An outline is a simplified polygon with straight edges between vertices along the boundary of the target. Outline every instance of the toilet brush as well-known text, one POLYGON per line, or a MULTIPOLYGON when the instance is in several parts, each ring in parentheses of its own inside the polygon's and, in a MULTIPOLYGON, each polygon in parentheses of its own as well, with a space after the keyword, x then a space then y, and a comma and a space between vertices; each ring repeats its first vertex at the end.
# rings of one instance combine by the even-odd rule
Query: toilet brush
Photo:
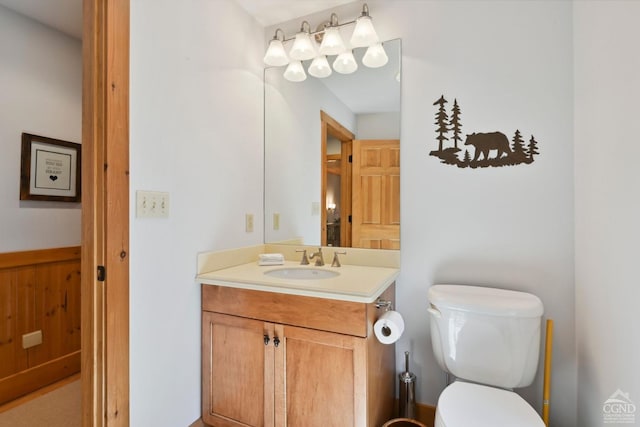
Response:
POLYGON ((401 417, 413 419, 416 417, 416 412, 415 389, 416 377, 413 373, 409 372, 409 351, 405 351, 405 372, 399 373, 399 416, 401 417))

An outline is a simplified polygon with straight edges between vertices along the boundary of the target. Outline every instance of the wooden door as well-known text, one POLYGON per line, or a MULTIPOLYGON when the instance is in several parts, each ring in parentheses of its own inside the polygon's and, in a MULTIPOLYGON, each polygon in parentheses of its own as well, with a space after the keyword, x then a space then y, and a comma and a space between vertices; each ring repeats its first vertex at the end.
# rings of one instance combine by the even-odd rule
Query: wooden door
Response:
POLYGON ((400 145, 399 140, 353 140, 352 188, 352 246, 362 248, 391 249, 400 249, 400 145))
POLYGON ((273 394, 274 344, 273 324, 255 320, 203 311, 202 328, 203 397, 203 422, 218 427, 250 426, 255 427, 273 427, 273 394), (265 336, 270 339, 265 345, 265 336))
POLYGON ((356 337, 296 327, 276 325, 276 334, 283 337, 280 347, 275 351, 275 403, 276 427, 352 427, 363 427, 367 425, 366 404, 366 352, 365 339, 356 337))

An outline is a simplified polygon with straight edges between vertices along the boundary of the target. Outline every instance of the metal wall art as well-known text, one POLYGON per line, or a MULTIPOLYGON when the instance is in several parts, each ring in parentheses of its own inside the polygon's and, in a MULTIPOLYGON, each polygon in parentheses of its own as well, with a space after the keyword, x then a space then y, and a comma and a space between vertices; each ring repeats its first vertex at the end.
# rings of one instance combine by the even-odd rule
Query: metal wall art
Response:
POLYGON ((510 141, 504 133, 498 131, 482 133, 477 131, 466 135, 462 133, 461 112, 460 106, 456 98, 449 113, 444 105, 448 103, 443 94, 433 105, 438 107, 435 117, 437 148, 428 154, 441 159, 441 163, 453 165, 463 168, 494 167, 509 166, 532 163, 538 153, 538 144, 533 135, 526 143, 519 129, 515 131, 510 141))

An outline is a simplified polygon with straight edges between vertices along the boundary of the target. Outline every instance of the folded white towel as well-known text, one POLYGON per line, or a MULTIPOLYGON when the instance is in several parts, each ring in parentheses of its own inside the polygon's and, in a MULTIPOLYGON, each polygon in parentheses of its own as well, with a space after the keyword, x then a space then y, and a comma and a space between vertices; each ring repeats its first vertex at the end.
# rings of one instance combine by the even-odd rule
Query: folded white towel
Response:
POLYGON ((258 265, 283 265, 285 260, 283 254, 277 253, 272 253, 268 254, 259 254, 258 265))

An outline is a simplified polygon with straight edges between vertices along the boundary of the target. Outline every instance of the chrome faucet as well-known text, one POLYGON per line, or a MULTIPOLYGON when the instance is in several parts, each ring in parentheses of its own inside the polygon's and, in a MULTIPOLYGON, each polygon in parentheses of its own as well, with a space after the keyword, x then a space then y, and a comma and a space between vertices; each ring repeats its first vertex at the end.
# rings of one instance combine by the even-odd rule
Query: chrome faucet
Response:
POLYGON ((312 253, 309 257, 309 259, 313 259, 317 257, 316 261, 315 262, 315 266, 323 266, 325 265, 322 252, 322 247, 318 248, 318 252, 312 253))

